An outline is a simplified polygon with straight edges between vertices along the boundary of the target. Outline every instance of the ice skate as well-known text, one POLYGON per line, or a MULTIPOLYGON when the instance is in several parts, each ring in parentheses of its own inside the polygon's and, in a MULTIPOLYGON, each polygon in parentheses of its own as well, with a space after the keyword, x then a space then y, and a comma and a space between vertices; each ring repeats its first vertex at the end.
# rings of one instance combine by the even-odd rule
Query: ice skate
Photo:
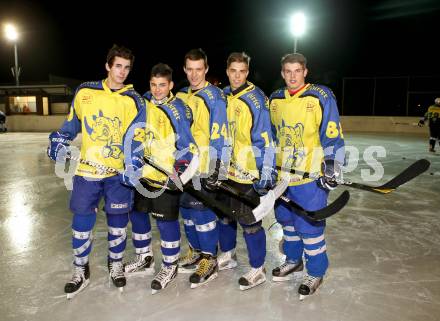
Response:
POLYGON ((111 279, 114 286, 118 288, 121 293, 123 292, 123 289, 126 284, 126 279, 124 275, 124 271, 122 261, 108 261, 109 279, 109 284, 111 279))
POLYGON ((301 276, 304 268, 303 262, 302 260, 297 263, 292 263, 287 261, 279 266, 279 267, 274 268, 272 271, 272 280, 276 282, 279 282, 291 280, 301 276))
POLYGON ((89 283, 90 281, 90 274, 89 265, 87 262, 86 264, 82 266, 78 266, 74 265, 74 271, 71 280, 67 283, 65 285, 64 291, 66 294, 67 299, 71 299, 84 289, 89 283))
POLYGON ((123 264, 124 269, 124 273, 126 277, 132 276, 153 275, 154 273, 154 258, 151 252, 141 254, 137 254, 135 258, 128 262, 123 264))
POLYGON ((173 264, 168 266, 162 265, 161 269, 157 275, 156 275, 151 284, 152 292, 153 295, 168 286, 168 284, 172 281, 177 277, 178 270, 178 266, 177 264, 173 264))
POLYGON ((230 269, 237 267, 237 262, 236 255, 234 250, 230 250, 232 251, 223 252, 218 256, 217 261, 219 271, 230 269))
POLYGON ((197 270, 197 266, 202 257, 201 256, 201 252, 190 247, 186 255, 180 258, 179 259, 178 263, 179 267, 179 272, 182 273, 193 273, 197 270))
POLYGON ((300 297, 301 302, 302 300, 316 292, 316 291, 323 281, 323 277, 316 277, 306 274, 298 290, 300 297))
POLYGON ((251 270, 240 278, 239 280, 240 290, 244 291, 245 290, 250 289, 256 286, 265 282, 266 280, 266 272, 265 268, 262 266, 258 268, 251 268, 251 270))
POLYGON ((435 153, 437 151, 432 147, 430 147, 429 150, 429 152, 435 153))
POLYGON ((198 265, 196 270, 190 277, 191 288, 196 288, 204 284, 205 284, 214 279, 218 277, 218 268, 217 259, 213 256, 209 254, 202 254, 198 265))

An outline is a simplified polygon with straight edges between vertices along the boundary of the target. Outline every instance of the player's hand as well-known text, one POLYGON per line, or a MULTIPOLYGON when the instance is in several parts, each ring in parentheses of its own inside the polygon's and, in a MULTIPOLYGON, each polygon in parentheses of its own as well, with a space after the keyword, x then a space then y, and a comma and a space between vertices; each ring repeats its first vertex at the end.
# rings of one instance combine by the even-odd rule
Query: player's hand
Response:
POLYGON ((338 184, 337 181, 341 179, 342 179, 342 170, 338 162, 332 159, 326 159, 322 164, 322 168, 323 176, 321 176, 318 180, 318 185, 323 188, 330 191, 336 189, 338 184))
POLYGON ((66 158, 70 156, 70 149, 71 137, 67 134, 56 131, 49 134, 49 145, 47 149, 47 154, 50 159, 60 162, 64 162, 66 158))
POLYGON ((126 168, 120 177, 121 181, 122 184, 133 187, 139 184, 140 184, 140 180, 142 176, 142 171, 145 164, 145 163, 142 158, 134 157, 132 159, 132 164, 127 165, 126 168))
POLYGON ((221 159, 217 159, 215 163, 215 167, 213 172, 209 177, 203 178, 201 179, 201 183, 204 188, 210 191, 214 191, 218 189, 220 184, 219 177, 220 168, 222 165, 221 159))
POLYGON ((263 167, 260 173, 260 179, 256 182, 253 183, 253 187, 256 192, 260 195, 264 195, 267 194, 268 190, 272 189, 276 184, 277 178, 277 171, 270 167, 264 166, 263 167))

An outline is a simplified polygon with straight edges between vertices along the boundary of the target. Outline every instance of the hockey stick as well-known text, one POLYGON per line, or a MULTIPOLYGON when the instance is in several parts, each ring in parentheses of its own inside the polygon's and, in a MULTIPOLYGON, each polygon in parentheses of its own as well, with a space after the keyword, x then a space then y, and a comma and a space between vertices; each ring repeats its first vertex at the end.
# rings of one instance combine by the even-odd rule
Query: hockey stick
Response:
MULTIPOLYGON (((183 184, 183 182, 177 174, 175 179, 179 180, 183 187, 183 190, 198 199, 208 207, 217 212, 223 215, 231 218, 237 221, 241 221, 245 224, 252 224, 258 221, 252 214, 239 215, 237 212, 221 202, 218 201, 199 190, 195 189, 191 181, 188 181, 187 184, 183 184)), ((166 175, 170 177, 174 174, 171 173, 160 165, 154 162, 154 160, 150 158, 144 158, 147 164, 158 170, 166 175)))
MULTIPOLYGON (((344 191, 336 200, 327 206, 321 209, 314 211, 310 211, 306 210, 298 204, 287 197, 281 194, 278 198, 284 204, 293 209, 297 213, 302 216, 314 221, 318 221, 323 220, 330 217, 338 212, 348 203, 350 196, 349 191, 344 191)), ((237 190, 230 186, 228 186, 228 192, 236 195, 243 198, 250 204, 254 204, 259 201, 255 198, 252 198, 245 194, 237 190)), ((249 173, 243 170, 236 164, 231 163, 231 165, 243 175, 247 177, 252 180, 256 180, 256 178, 249 173)), ((264 206, 265 202, 260 202, 260 205, 255 208, 253 212, 256 217, 260 211, 260 207, 264 206)), ((225 182, 220 185, 221 188, 225 188, 225 182)), ((262 209, 261 212, 265 213, 268 209, 262 209)), ((261 199, 265 197, 270 194, 268 194, 260 198, 261 199)))
POLYGON ((348 181, 343 181, 342 184, 351 187, 367 191, 383 194, 387 194, 392 192, 402 185, 413 179, 426 171, 430 166, 430 162, 425 159, 420 159, 415 162, 396 176, 389 181, 382 185, 376 187, 354 182, 348 181))
MULTIPOLYGON (((354 188, 376 193, 383 194, 387 194, 392 192, 402 185, 413 179, 423 173, 429 168, 430 164, 428 160, 424 159, 420 159, 415 162, 408 167, 385 184, 378 186, 372 186, 360 183, 352 182, 348 180, 337 181, 338 184, 354 188)), ((305 178, 309 177, 309 173, 305 172, 299 172, 293 169, 289 171, 290 173, 303 175, 304 179, 305 178)), ((281 168, 277 166, 277 169, 286 170, 285 168, 281 168)))

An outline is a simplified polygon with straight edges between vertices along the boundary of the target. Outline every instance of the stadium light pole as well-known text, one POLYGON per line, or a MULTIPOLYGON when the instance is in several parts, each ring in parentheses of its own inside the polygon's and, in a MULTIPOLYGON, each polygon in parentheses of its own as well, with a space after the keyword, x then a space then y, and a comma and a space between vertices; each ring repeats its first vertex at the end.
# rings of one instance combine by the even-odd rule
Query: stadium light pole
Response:
POLYGON ((297 51, 297 46, 298 38, 302 36, 304 34, 305 30, 305 16, 302 12, 298 12, 294 14, 293 14, 290 19, 290 30, 294 38, 294 53, 298 52, 297 51))
POLYGON ((17 48, 18 34, 17 30, 14 25, 10 24, 6 24, 4 28, 4 30, 6 38, 14 43, 15 64, 15 66, 11 67, 12 73, 15 78, 16 87, 17 86, 19 86, 19 77, 21 69, 18 65, 18 52, 17 48))

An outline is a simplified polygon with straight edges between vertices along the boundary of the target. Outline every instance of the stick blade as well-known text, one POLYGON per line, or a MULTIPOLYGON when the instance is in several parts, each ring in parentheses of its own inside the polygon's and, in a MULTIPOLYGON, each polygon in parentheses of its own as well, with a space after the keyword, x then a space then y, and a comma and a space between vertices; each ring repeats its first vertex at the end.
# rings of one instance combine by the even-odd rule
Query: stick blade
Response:
POLYGON ((350 194, 346 189, 336 200, 326 207, 320 210, 314 211, 313 212, 307 211, 308 216, 311 220, 316 221, 320 221, 332 216, 340 211, 348 202, 350 198, 350 194))
POLYGON ((381 190, 393 190, 402 185, 413 179, 426 171, 430 166, 430 162, 425 159, 421 159, 410 165, 407 169, 406 169, 399 174, 388 182, 376 188, 376 189, 381 190))

